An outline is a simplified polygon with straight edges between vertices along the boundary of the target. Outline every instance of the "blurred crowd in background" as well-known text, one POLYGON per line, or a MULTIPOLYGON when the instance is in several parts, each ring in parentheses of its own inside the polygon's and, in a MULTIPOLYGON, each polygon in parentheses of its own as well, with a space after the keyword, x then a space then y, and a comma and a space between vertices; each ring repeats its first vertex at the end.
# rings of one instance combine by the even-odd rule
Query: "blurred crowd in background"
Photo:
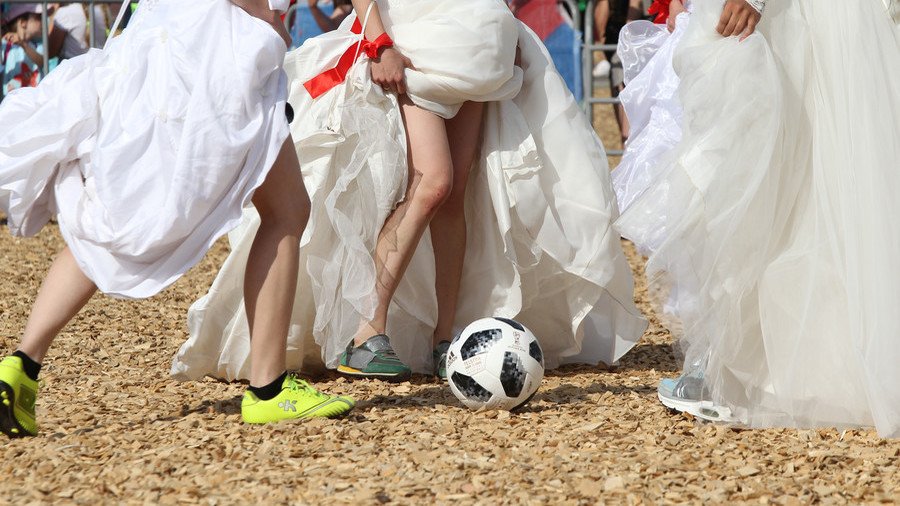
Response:
MULTIPOLYGON (((42 26, 43 7, 39 4, 0 2, 2 13, 2 40, 0 44, 0 66, 3 70, 1 99, 14 89, 37 85, 44 74, 44 58, 49 57, 47 68, 51 71, 60 61, 83 54, 91 47, 102 47, 109 35, 109 30, 120 8, 120 3, 110 4, 52 3, 47 6, 48 31, 47 46, 45 50, 42 26)), ((646 17, 649 0, 514 0, 508 0, 511 10, 543 40, 557 67, 577 100, 581 100, 585 93, 582 72, 586 29, 592 25, 590 42, 616 45, 620 29, 628 22, 646 17)), ((352 12, 351 0, 295 0, 286 20, 296 48, 309 38, 334 29, 352 12)), ((608 81, 612 97, 623 87, 621 67, 614 51, 596 51, 591 56, 593 83, 608 81)), ((628 134, 622 113, 617 109, 617 118, 623 127, 623 138, 628 134)), ((134 2, 126 13, 124 26, 139 2, 134 2)))
POLYGON ((47 66, 50 71, 62 60, 83 54, 91 47, 102 47, 107 38, 109 29, 118 13, 120 4, 96 4, 90 13, 86 4, 70 3, 51 3, 47 5, 48 30, 47 45, 45 50, 42 26, 43 6, 36 3, 13 3, 0 2, 2 13, 2 38, 0 42, 0 67, 3 71, 3 83, 1 97, 20 87, 36 86, 44 74, 44 57, 50 58, 47 66), (93 13, 94 26, 89 22, 93 13))

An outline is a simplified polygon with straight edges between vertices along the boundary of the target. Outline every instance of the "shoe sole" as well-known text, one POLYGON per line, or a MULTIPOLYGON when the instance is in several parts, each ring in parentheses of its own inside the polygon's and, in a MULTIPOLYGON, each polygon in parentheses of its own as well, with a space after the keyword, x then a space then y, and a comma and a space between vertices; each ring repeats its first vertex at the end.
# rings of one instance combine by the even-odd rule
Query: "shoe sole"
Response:
POLYGON ((711 422, 733 424, 741 424, 740 420, 734 417, 730 409, 723 406, 716 405, 710 402, 701 402, 696 411, 692 414, 700 419, 711 422))
POLYGON ((2 432, 11 438, 19 438, 37 435, 29 432, 20 424, 15 415, 15 393, 12 387, 4 382, 0 381, 0 432, 2 432))
POLYGON ((288 420, 303 420, 313 418, 338 418, 343 416, 353 410, 356 404, 345 399, 334 399, 311 408, 295 417, 291 417, 282 419, 254 421, 249 421, 243 417, 244 422, 249 424, 262 425, 272 423, 276 423, 288 420))
POLYGON ((705 401, 681 401, 665 396, 658 392, 657 396, 660 402, 669 409, 681 412, 686 412, 699 419, 711 422, 728 423, 735 423, 739 421, 733 417, 730 409, 705 401))
POLYGON ((658 392, 657 395, 660 402, 665 406, 670 409, 682 412, 687 412, 692 414, 700 406, 700 401, 685 401, 679 400, 665 396, 658 392))
POLYGON ((337 371, 344 375, 357 378, 370 379, 377 379, 394 383, 406 381, 411 378, 411 371, 407 371, 403 373, 369 373, 347 366, 339 365, 337 371))
POLYGON ((296 418, 298 419, 317 418, 334 418, 342 416, 350 412, 354 408, 355 404, 352 404, 342 399, 333 399, 333 400, 312 408, 311 408, 296 418))

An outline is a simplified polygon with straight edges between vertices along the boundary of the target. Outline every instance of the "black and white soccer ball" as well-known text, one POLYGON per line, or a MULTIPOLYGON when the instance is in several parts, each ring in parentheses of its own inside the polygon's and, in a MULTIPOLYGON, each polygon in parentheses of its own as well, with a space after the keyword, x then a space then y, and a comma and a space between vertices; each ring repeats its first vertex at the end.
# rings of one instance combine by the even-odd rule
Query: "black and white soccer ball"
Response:
POLYGON ((463 404, 472 409, 490 409, 513 410, 527 403, 538 389, 544 374, 543 352, 534 334, 518 322, 503 318, 483 318, 468 325, 452 343, 447 353, 447 378, 452 391, 463 404))

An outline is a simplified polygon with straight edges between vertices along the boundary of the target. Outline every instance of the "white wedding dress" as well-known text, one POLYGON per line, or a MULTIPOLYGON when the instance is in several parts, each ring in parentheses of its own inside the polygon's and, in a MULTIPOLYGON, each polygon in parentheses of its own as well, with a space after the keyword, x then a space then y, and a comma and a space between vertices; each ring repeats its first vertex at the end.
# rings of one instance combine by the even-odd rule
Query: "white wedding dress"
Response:
MULTIPOLYGON (((691 2, 685 2, 686 11, 678 15, 674 31, 670 33, 666 25, 640 20, 625 24, 619 36, 617 51, 623 66, 626 87, 619 96, 629 122, 630 133, 622 159, 612 173, 612 181, 620 209, 625 211, 660 176, 659 172, 665 165, 665 157, 670 156, 682 135, 682 111, 678 96, 680 81, 673 67, 673 55, 689 25, 691 2)), ((634 240, 644 254, 650 253, 661 240, 661 229, 644 231, 642 236, 634 240)), ((665 222, 653 215, 655 222, 661 225, 665 222)))
MULTIPOLYGON (((216 239, 238 224, 254 190, 263 182, 289 132, 284 110, 288 83, 282 68, 286 47, 280 36, 267 23, 251 16, 227 0, 143 0, 125 32, 109 42, 108 47, 65 61, 35 88, 23 88, 6 97, 0 108, 0 209, 7 213, 10 230, 15 235, 34 235, 56 214, 61 232, 83 272, 106 294, 134 298, 151 296, 169 285, 200 259, 216 239)), ((277 0, 275 7, 286 8, 287 0, 277 0)))
POLYGON ((686 364, 706 363, 704 381, 713 402, 730 408, 736 417, 751 426, 841 427, 874 426, 882 436, 900 437, 900 229, 897 225, 900 210, 900 47, 896 28, 880 0, 831 1, 823 12, 821 0, 769 0, 756 34, 741 43, 736 37, 725 39, 714 33, 723 2, 715 0, 697 0, 687 32, 675 52, 675 68, 681 81, 679 96, 683 109, 683 140, 657 171, 660 175, 624 212, 617 224, 623 234, 636 240, 659 239, 647 264, 650 276, 665 275, 672 284, 671 305, 683 324, 686 364))
MULTIPOLYGON (((384 23, 397 48, 412 60, 415 70, 406 70, 409 95, 416 104, 443 117, 452 118, 466 100, 487 102, 482 149, 468 182, 467 205, 468 239, 456 328, 491 314, 519 319, 541 339, 548 368, 567 362, 615 362, 637 342, 647 325, 633 302, 633 281, 616 232, 611 227, 618 212, 603 148, 537 37, 513 17, 502 0, 432 1, 389 0, 377 2, 384 23), (517 44, 521 48, 522 68, 513 65, 517 44)), ((405 134, 396 99, 372 84, 364 56, 352 69, 346 82, 313 101, 302 83, 334 66, 340 56, 360 39, 350 31, 353 16, 338 30, 307 41, 301 48, 288 54, 286 68, 291 78, 290 101, 298 115, 291 128, 314 209, 301 245, 301 272, 289 341, 288 366, 294 368, 334 367, 361 322, 373 315, 375 266, 371 254, 385 218, 403 197, 407 180, 405 134)), ((193 304, 189 316, 190 337, 174 359, 172 373, 183 380, 210 375, 231 379, 248 377, 249 335, 241 291, 246 258, 259 217, 249 211, 243 227, 230 236, 233 250, 207 295, 193 304)), ((433 254, 427 233, 421 242, 390 309, 387 331, 399 356, 416 371, 431 371, 431 338, 436 316, 433 254)))

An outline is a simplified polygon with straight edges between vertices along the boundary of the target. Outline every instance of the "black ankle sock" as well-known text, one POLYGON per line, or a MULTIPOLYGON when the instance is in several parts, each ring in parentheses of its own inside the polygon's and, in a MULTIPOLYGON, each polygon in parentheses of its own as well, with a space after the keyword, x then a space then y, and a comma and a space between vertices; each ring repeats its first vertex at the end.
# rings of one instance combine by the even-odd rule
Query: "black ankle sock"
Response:
POLYGON ((13 353, 13 356, 19 357, 22 360, 25 373, 31 380, 36 381, 38 380, 38 376, 41 369, 41 364, 36 362, 23 352, 18 350, 13 353))
POLYGON ((248 389, 252 392, 261 400, 270 400, 276 397, 281 391, 283 382, 287 376, 287 372, 284 372, 272 382, 262 387, 255 387, 251 385, 248 389))

